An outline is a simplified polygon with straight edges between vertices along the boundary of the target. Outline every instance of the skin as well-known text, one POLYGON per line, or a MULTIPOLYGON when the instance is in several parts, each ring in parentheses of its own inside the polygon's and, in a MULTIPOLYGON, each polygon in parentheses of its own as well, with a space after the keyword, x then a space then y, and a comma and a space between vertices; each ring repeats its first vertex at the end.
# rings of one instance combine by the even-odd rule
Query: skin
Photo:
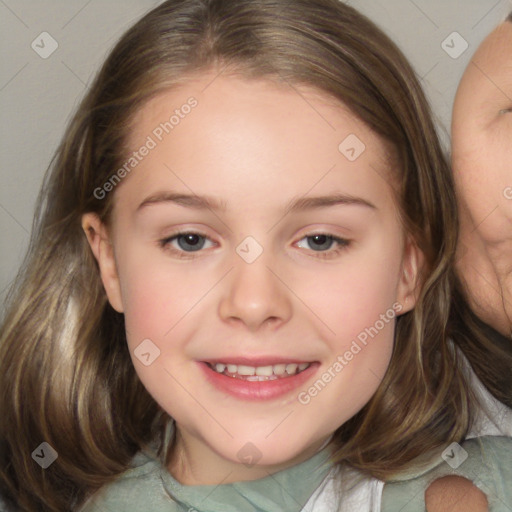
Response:
MULTIPOLYGON (((457 271, 465 286, 470 304, 479 317, 504 335, 510 335, 512 314, 512 261, 510 257, 512 246, 512 231, 510 223, 512 219, 512 180, 510 161, 510 134, 512 130, 512 56, 510 52, 512 45, 512 23, 502 23, 488 36, 476 51, 462 78, 456 95, 452 119, 452 164, 460 207, 461 231, 457 262, 457 271)), ((437 480, 429 486, 425 494, 427 512, 479 512, 488 510, 487 500, 484 494, 469 481, 459 477, 451 476, 437 480)))
POLYGON ((350 346, 359 333, 376 322, 396 302, 404 313, 414 306, 422 257, 400 224, 387 168, 388 151, 383 142, 339 103, 312 89, 220 75, 213 71, 196 76, 185 85, 161 94, 142 107, 135 119, 129 141, 134 150, 178 107, 193 95, 199 104, 116 188, 112 222, 107 229, 92 212, 83 216, 83 227, 100 267, 102 279, 111 305, 125 316, 128 344, 138 376, 154 398, 176 421, 178 436, 168 469, 181 484, 213 484, 256 479, 309 459, 329 439, 332 433, 365 405, 377 389, 390 361, 395 321, 389 322, 307 406, 297 402, 297 393, 310 387, 350 346), (307 384, 281 398, 259 402, 247 402, 222 393, 205 380, 195 361, 230 355, 278 355, 321 363, 307 384), (344 204, 285 214, 284 207, 292 198, 322 196, 337 192, 372 202, 374 207, 344 204), (164 190, 213 197, 226 203, 226 210, 196 210, 163 200, 137 208, 144 200, 164 190), (202 251, 186 252, 175 239, 162 248, 159 241, 173 236, 178 228, 207 235, 202 251), (365 151, 352 163, 337 148, 349 134, 356 134, 366 145, 365 151), (237 254, 236 248, 248 236, 255 237, 264 252, 250 265, 237 254), (162 352, 150 366, 144 366, 132 353, 148 337, 162 352), (236 453, 249 441, 261 451, 261 460, 250 468, 241 463, 236 453), (308 237, 323 232, 351 241, 346 245, 318 246, 308 237))
POLYGON ((425 494, 425 503, 427 512, 486 512, 489 510, 486 495, 481 491, 467 479, 456 476, 447 476, 437 480, 430 485, 425 494))
POLYGON ((457 269, 466 287, 472 308, 480 318, 506 336, 511 335, 512 305, 512 190, 511 146, 510 141, 512 130, 512 23, 507 22, 498 26, 484 41, 475 53, 462 78, 455 99, 452 122, 453 171, 460 200, 461 232, 457 269))

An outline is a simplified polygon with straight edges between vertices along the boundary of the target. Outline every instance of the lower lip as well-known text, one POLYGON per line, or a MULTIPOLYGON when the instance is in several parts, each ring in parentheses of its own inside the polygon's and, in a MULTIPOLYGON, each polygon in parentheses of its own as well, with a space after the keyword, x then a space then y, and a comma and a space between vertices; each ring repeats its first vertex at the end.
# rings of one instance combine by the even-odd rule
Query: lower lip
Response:
POLYGON ((205 362, 198 362, 207 379, 215 388, 239 399, 256 401, 269 400, 285 395, 296 389, 305 383, 317 370, 319 363, 311 363, 310 366, 301 372, 293 376, 264 381, 248 381, 218 373, 214 370, 205 362))

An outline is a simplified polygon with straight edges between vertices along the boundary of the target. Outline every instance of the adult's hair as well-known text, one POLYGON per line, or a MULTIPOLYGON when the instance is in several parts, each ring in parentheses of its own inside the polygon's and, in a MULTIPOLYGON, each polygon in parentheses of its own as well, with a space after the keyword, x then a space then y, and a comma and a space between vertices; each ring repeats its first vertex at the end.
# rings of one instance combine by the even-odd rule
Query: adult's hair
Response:
POLYGON ((384 479, 429 449, 464 438, 471 423, 470 391, 446 335, 453 278, 451 267, 457 240, 457 216, 452 177, 436 135, 428 105, 416 76, 402 53, 376 26, 352 8, 336 0, 168 0, 150 12, 127 31, 109 55, 71 121, 47 173, 39 198, 29 251, 11 293, 0 340, 0 439, 1 445, 0 484, 6 497, 25 510, 68 511, 127 468, 134 453, 163 431, 167 416, 140 383, 128 352, 123 319, 108 303, 95 261, 81 227, 81 215, 95 211, 108 226, 115 192, 100 200, 93 192, 107 182, 126 159, 126 142, 135 114, 155 95, 185 82, 196 73, 214 68, 222 73, 312 86, 343 103, 389 144, 393 162, 390 169, 403 226, 424 253, 423 286, 415 308, 397 319, 393 356, 383 382, 368 404, 334 433, 332 444, 336 461, 344 461, 370 475, 384 479), (44 471, 32 460, 31 453, 44 440, 58 452, 58 458, 44 471))
POLYGON ((485 385, 490 392, 503 403, 512 409, 512 343, 510 339, 504 336, 478 318, 476 314, 470 309, 468 293, 458 277, 452 293, 453 298, 449 323, 449 336, 456 341, 457 345, 469 361, 475 374, 485 385))

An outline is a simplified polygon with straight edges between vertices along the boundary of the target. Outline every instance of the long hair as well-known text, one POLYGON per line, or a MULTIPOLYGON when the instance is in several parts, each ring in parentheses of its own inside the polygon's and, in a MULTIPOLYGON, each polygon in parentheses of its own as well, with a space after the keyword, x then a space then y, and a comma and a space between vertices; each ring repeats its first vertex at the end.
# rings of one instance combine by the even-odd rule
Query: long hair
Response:
POLYGON ((473 418, 467 382, 446 336, 453 278, 452 267, 457 238, 457 213, 451 174, 436 134, 429 107, 416 76, 402 53, 375 25, 352 8, 336 0, 169 0, 156 7, 127 31, 112 50, 70 122, 47 172, 39 198, 29 251, 10 294, 0 342, 0 441, 1 445, 0 484, 5 495, 26 511, 72 509, 128 468, 132 455, 162 432, 168 417, 139 382, 127 349, 123 317, 108 304, 96 264, 81 227, 81 215, 94 211, 108 224, 115 192, 100 200, 93 192, 107 182, 126 159, 126 142, 135 115, 149 99, 187 80, 188 75, 215 67, 245 76, 311 86, 343 103, 394 149, 397 205, 406 231, 412 235, 425 257, 422 289, 415 308, 397 319, 393 356, 382 384, 366 406, 336 431, 332 441, 335 462, 344 462, 368 474, 382 479, 406 466, 415 457, 444 443, 464 439, 473 418), (59 455, 45 471, 30 458, 41 441, 49 443, 59 455))

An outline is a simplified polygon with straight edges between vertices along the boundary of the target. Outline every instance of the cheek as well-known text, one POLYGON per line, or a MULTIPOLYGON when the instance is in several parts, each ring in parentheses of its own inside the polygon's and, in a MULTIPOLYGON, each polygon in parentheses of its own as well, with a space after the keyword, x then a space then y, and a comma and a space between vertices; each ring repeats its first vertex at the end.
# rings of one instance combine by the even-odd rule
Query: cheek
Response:
POLYGON ((198 278, 176 266, 172 268, 159 258, 149 261, 147 253, 140 259, 137 254, 137 249, 133 249, 127 257, 118 262, 122 289, 127 343, 134 366, 139 378, 151 396, 167 411, 174 416, 179 416, 182 409, 187 413, 190 407, 182 404, 188 404, 190 397, 185 390, 194 389, 194 383, 188 371, 181 369, 187 367, 186 345, 190 335, 190 320, 195 324, 198 320, 195 307, 208 288, 204 282, 202 288, 198 278))
POLYGON ((165 259, 159 256, 151 258, 151 253, 146 252, 139 257, 137 248, 126 249, 125 257, 119 258, 118 265, 124 309, 125 322, 129 345, 136 343, 145 338, 163 339, 168 331, 192 308, 204 292, 195 280, 194 276, 178 265, 171 267, 165 263, 165 259))
POLYGON ((470 215, 480 234, 487 241, 499 241, 510 232, 510 220, 512 216, 512 167, 510 163, 512 155, 510 143, 512 136, 512 118, 501 117, 496 119, 487 129, 474 127, 460 128, 453 140, 453 166, 457 194, 467 207, 470 215))
POLYGON ((315 324, 321 328, 319 334, 329 348, 329 355, 319 376, 320 382, 316 381, 311 388, 302 390, 300 403, 310 405, 318 411, 331 411, 329 418, 330 426, 335 429, 360 410, 376 391, 387 369, 392 355, 396 317, 403 305, 398 305, 396 293, 401 272, 400 237, 388 233, 388 246, 381 245, 351 258, 347 258, 342 265, 331 273, 318 274, 315 279, 305 280, 312 284, 298 290, 298 294, 321 321, 315 324))
POLYGON ((337 305, 334 309, 337 315, 331 315, 331 321, 335 322, 334 327, 336 334, 333 344, 336 350, 336 354, 342 354, 350 367, 346 373, 351 375, 351 380, 358 383, 363 387, 368 384, 372 387, 377 376, 382 377, 387 367, 393 346, 394 330, 396 311, 393 307, 396 302, 397 275, 392 271, 391 267, 384 264, 376 270, 368 266, 365 272, 356 277, 351 275, 347 280, 346 285, 335 290, 336 296, 340 297, 337 305), (374 373, 375 379, 360 378, 370 370, 374 373))
POLYGON ((508 186, 512 186, 512 112, 499 116, 494 125, 490 136, 493 140, 489 140, 489 144, 493 142, 489 157, 490 168, 496 173, 497 183, 500 187, 508 186))
MULTIPOLYGON (((319 287, 316 292, 318 300, 324 306, 317 309, 318 314, 329 328, 323 329, 324 342, 329 345, 329 357, 316 381, 309 388, 303 389, 298 401, 310 412, 314 409, 320 415, 325 411, 330 411, 326 420, 330 429, 335 429, 361 410, 374 394, 386 372, 392 355, 396 317, 401 308, 397 305, 395 291, 397 287, 399 267, 393 256, 388 258, 381 252, 382 259, 378 261, 372 257, 362 258, 344 272, 338 274, 337 280, 325 278, 322 295, 319 287)), ((310 296, 311 304, 315 298, 310 296)))
POLYGON ((510 178, 510 165, 512 129, 512 114, 499 114, 500 110, 507 105, 501 92, 485 78, 475 76, 465 80, 462 89, 457 95, 453 112, 452 129, 452 154, 454 175, 458 189, 472 209, 478 210, 480 202, 487 211, 488 205, 493 201, 496 206, 496 200, 510 178))
POLYGON ((484 205, 491 197, 490 193, 494 187, 492 174, 490 177, 484 170, 489 170, 492 164, 489 159, 493 154, 487 150, 488 144, 487 138, 480 134, 467 130, 461 132, 453 141, 454 150, 452 159, 453 163, 453 170, 456 187, 458 193, 468 207, 472 215, 476 218, 480 216, 480 210, 489 207, 484 205))
POLYGON ((372 326, 384 314, 389 310, 396 301, 397 290, 400 277, 401 255, 398 249, 401 242, 398 238, 390 240, 389 244, 396 244, 395 248, 382 246, 355 253, 343 259, 340 265, 333 266, 330 271, 324 269, 314 274, 303 276, 303 279, 294 281, 305 285, 295 285, 295 290, 309 308, 322 319, 329 328, 330 335, 342 340, 351 340, 366 328, 372 326))

